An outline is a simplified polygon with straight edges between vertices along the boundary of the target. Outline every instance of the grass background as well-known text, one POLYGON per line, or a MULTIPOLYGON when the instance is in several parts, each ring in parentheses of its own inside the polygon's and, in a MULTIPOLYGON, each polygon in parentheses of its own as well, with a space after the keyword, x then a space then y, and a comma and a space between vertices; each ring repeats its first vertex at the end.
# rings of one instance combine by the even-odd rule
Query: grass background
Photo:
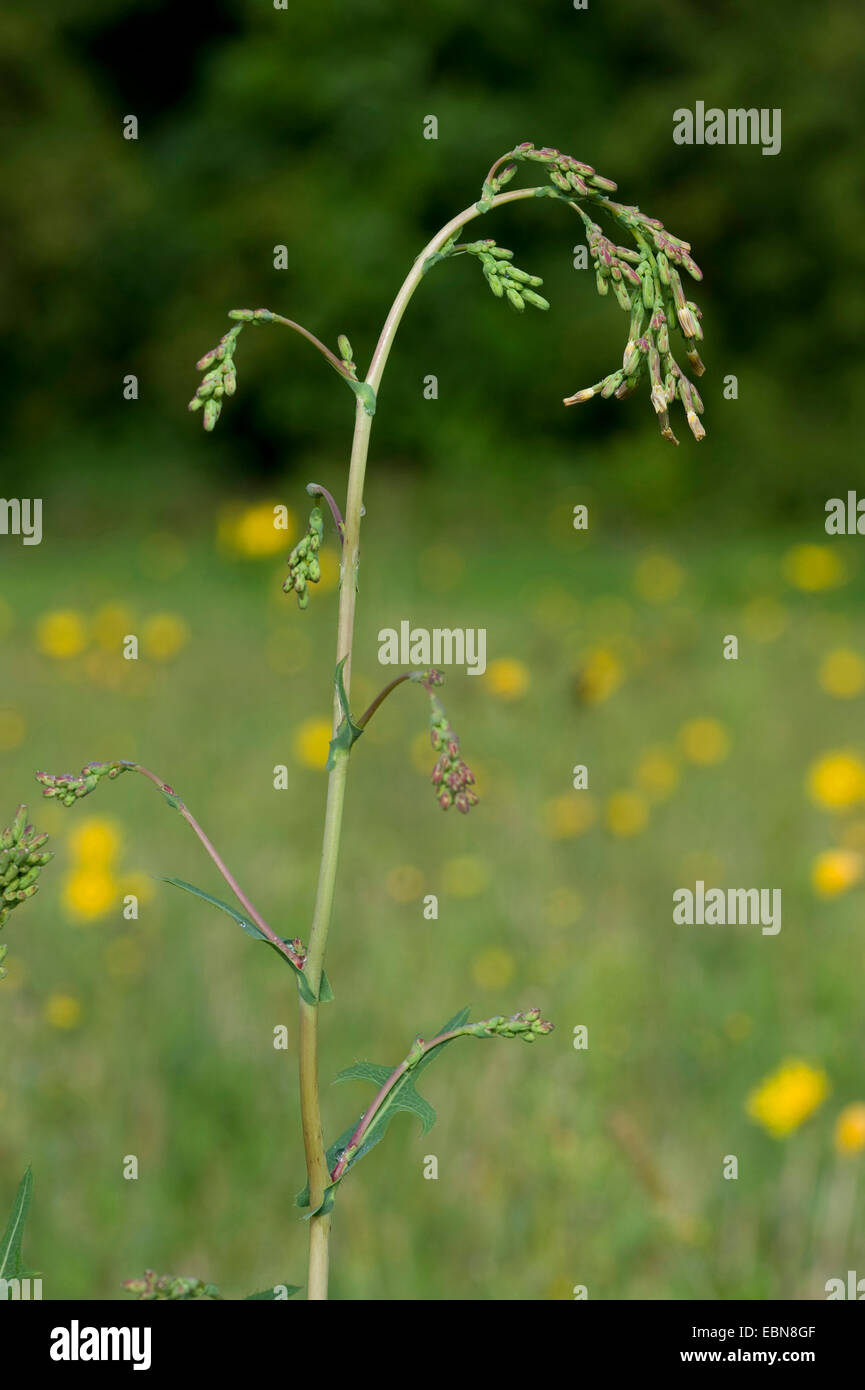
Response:
MULTIPOLYGON (((836 1157, 831 1136, 837 1110, 861 1097, 861 890, 824 901, 809 883, 814 856, 863 832, 855 807, 838 820, 805 795, 808 766, 831 747, 861 748, 861 699, 838 701, 818 685, 819 660, 837 645, 863 648, 857 540, 836 540, 846 581, 827 594, 802 594, 784 576, 792 535, 757 544, 690 533, 664 538, 676 592, 657 603, 640 596, 639 575, 658 538, 610 536, 611 516, 592 513, 585 538, 569 525, 577 484, 502 498, 464 492, 456 524, 441 496, 372 469, 356 667, 356 706, 388 673, 377 665, 378 630, 408 616, 415 624, 486 626, 490 657, 522 662, 530 682, 520 698, 502 701, 488 681, 450 672, 443 694, 470 763, 477 762, 483 803, 467 818, 439 812, 417 756, 427 718, 421 693, 405 688, 382 709, 354 754, 329 969, 338 1000, 322 1014, 322 1082, 359 1057, 396 1064, 416 1030, 427 1034, 468 1001, 479 1016, 539 1003, 557 1030, 534 1046, 465 1040, 424 1078, 441 1120, 425 1140, 404 1116, 339 1194, 334 1241, 334 1295, 353 1298, 566 1298, 579 1282, 595 1297, 820 1297, 825 1279, 854 1266, 862 1197, 852 1193, 861 1159, 836 1157), (827 1070, 833 1093, 817 1115, 786 1141, 773 1140, 744 1115, 745 1095, 789 1054, 827 1070), (784 927, 776 938, 751 927, 674 927, 671 892, 699 877, 713 883, 782 887, 784 927), (643 751, 666 747, 680 780, 635 836, 616 836, 604 819, 609 796, 633 786, 643 751), (720 721, 729 738, 729 755, 710 767, 682 755, 682 727, 703 716, 720 721), (587 701, 580 673, 599 646, 618 655, 623 683, 607 700, 587 701), (551 837, 551 801, 591 797, 597 818, 582 834, 551 837), (748 637, 756 600, 771 601, 773 641, 748 637), (446 531, 455 578, 446 568, 425 542, 446 531), (733 631, 743 642, 738 663, 721 659, 722 636, 733 631), (589 766, 589 791, 569 790, 575 762, 589 766), (724 1155, 739 1156, 739 1181, 721 1180, 724 1155), (439 920, 423 920, 422 895, 439 895, 439 920), (425 1155, 439 1157, 439 1181, 423 1180, 425 1155), (575 1025, 588 1027, 588 1051, 573 1050, 575 1025)), ((219 915, 157 883, 137 922, 124 922, 119 904, 88 925, 70 920, 61 888, 77 863, 68 838, 82 818, 109 818, 123 840, 114 873, 176 874, 219 893, 221 884, 190 834, 145 782, 126 777, 68 811, 42 802, 37 813, 59 848, 37 898, 8 927, 0 1152, 6 1185, 30 1161, 37 1178, 27 1257, 45 1271, 48 1296, 109 1297, 145 1264, 215 1280, 234 1296, 277 1279, 303 1282, 305 1228, 291 1205, 303 1177, 296 1094, 293 987, 287 972, 219 915), (45 1015, 55 994, 75 998, 81 1011, 73 1028, 52 1028, 45 1015), (139 1181, 122 1180, 124 1155, 140 1157, 139 1181), (289 1026, 289 1052, 273 1049, 272 1029, 289 1026)), ((306 614, 279 592, 281 562, 227 556, 215 542, 219 514, 202 504, 192 531, 176 534, 172 578, 153 575, 153 543, 110 534, 39 549, 6 553, 15 620, 1 650, 28 733, 2 760, 6 801, 35 796, 33 767, 74 768, 90 757, 138 757, 176 785, 268 918, 286 934, 307 932, 326 779, 296 758, 296 733, 311 715, 327 716, 335 593, 315 594, 306 614), (183 617, 190 641, 171 662, 124 662, 118 652, 59 660, 39 651, 33 633, 63 574, 62 605, 93 615, 106 602, 183 617), (272 768, 289 765, 290 791, 272 789, 272 768)), ((362 1086, 324 1087, 324 1113, 331 1137, 363 1108, 362 1086)))

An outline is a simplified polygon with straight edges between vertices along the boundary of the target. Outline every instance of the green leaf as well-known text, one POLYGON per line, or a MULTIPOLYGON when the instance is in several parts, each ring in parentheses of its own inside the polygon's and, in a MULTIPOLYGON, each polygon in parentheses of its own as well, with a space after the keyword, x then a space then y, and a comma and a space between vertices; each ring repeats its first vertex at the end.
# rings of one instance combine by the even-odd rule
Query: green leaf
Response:
MULTIPOLYGON (((222 900, 180 879, 172 877, 164 877, 162 881, 179 888, 211 904, 231 917, 245 933, 254 939, 265 942, 292 970, 297 978, 298 990, 305 1002, 314 1005, 316 1000, 305 974, 269 940, 255 923, 222 900)), ((334 997, 332 989, 326 975, 322 973, 319 995, 319 1002, 331 1002, 334 997)), ((290 944, 288 940, 282 939, 284 944, 290 944)))
POLYGON ((26 1277, 21 1260, 21 1247, 24 1225, 32 1197, 33 1181, 31 1169, 29 1165, 19 1186, 8 1222, 0 1241, 0 1278, 7 1279, 26 1277))
MULTIPOLYGON (((415 1085, 418 1074, 436 1058, 454 1039, 450 1039, 424 1055, 416 1065, 400 1077, 386 1097, 356 1154, 352 1156, 340 1178, 326 1188, 321 1205, 314 1211, 307 1212, 307 1217, 326 1214, 334 1205, 336 1188, 348 1173, 384 1136, 391 1121, 398 1112, 406 1111, 420 1118, 423 1135, 431 1129, 436 1119, 436 1111, 417 1091, 415 1085)), ((358 1079, 370 1081, 379 1090, 397 1068, 363 1061, 355 1064, 335 1076, 335 1082, 358 1079)), ((332 1172, 360 1122, 360 1116, 327 1150, 326 1158, 328 1170, 332 1172)), ((434 1037, 461 1027, 468 1021, 470 1008, 466 1007, 435 1032, 434 1037)), ((298 1207, 309 1207, 308 1183, 295 1199, 298 1207)))
POLYGON ((364 730, 352 722, 344 683, 343 670, 347 657, 344 657, 336 667, 335 684, 343 716, 335 736, 330 742, 326 770, 330 771, 335 765, 335 755, 338 750, 344 750, 347 754, 364 730))
POLYGON ((286 1284, 276 1286, 247 1296, 244 1301, 283 1301, 281 1297, 278 1300, 276 1289, 286 1289, 286 1298, 290 1298, 302 1290, 302 1286, 297 1286, 286 1284))

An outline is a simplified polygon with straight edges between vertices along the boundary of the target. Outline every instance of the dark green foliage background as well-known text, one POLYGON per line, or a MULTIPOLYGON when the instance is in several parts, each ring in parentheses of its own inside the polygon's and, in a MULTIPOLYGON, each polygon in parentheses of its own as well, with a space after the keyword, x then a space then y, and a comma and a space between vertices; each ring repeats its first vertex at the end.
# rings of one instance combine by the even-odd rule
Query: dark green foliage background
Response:
MULTIPOLYGON (((793 541, 822 542, 825 499, 865 485, 859 426, 865 288, 861 158, 864 19, 854 0, 811 5, 593 0, 585 13, 560 0, 480 7, 461 0, 272 5, 266 0, 186 5, 127 0, 7 4, 0 19, 4 265, 3 495, 44 497, 46 538, 37 551, 0 539, 0 591, 16 618, 0 649, 1 701, 25 713, 27 742, 0 757, 3 806, 34 797, 33 767, 78 768, 87 758, 139 756, 175 781, 278 928, 305 936, 314 883, 324 780, 300 769, 291 795, 275 798, 269 779, 302 719, 329 709, 335 596, 315 596, 308 614, 274 606, 279 567, 230 565, 213 546, 223 501, 278 497, 302 515, 309 477, 341 490, 354 401, 304 343, 274 328, 242 334, 238 389, 212 438, 186 412, 197 358, 224 332, 228 308, 264 305, 301 321, 331 344, 345 331, 363 365, 406 268, 437 226, 474 200, 493 157, 524 138, 560 146, 618 181, 620 192, 690 241, 704 274, 706 442, 660 440, 646 395, 564 411, 560 399, 618 365, 626 317, 571 265, 578 224, 550 203, 518 204, 483 224, 544 282, 551 312, 518 317, 490 296, 474 263, 441 266, 424 282, 399 333, 374 428, 357 668, 374 682, 377 629, 406 616, 431 626, 487 625, 491 654, 522 659, 533 681, 524 704, 495 705, 479 682, 453 675, 444 694, 468 755, 492 769, 487 803, 467 820, 440 816, 405 751, 424 716, 412 690, 357 747, 329 972, 338 1000, 324 1015, 323 1080, 358 1058, 398 1062, 410 1040, 470 1000, 486 1014, 542 1003, 559 1031, 537 1045, 455 1046, 429 1081, 441 1124, 422 1144, 403 1121, 339 1194, 334 1260, 337 1297, 549 1298, 586 1282, 592 1297, 812 1297, 861 1255, 861 1193, 843 1237, 825 1234, 825 1195, 832 1181, 831 1114, 862 1095, 861 895, 817 905, 807 880, 811 858, 836 840, 801 788, 808 763, 828 747, 861 742, 861 701, 834 702, 817 688, 816 661, 833 644, 865 648, 858 540, 839 541, 851 583, 827 598, 785 591, 781 558, 793 541), (541 807, 567 788, 571 763, 589 762, 599 798, 625 784, 642 748, 705 713, 733 730, 733 755, 720 771, 693 776, 640 840, 543 840, 541 807), (183 614, 194 635, 189 650, 137 701, 64 676, 32 646, 40 612, 114 602, 183 614), (671 936, 669 894, 690 851, 719 854, 732 882, 785 885, 785 927, 779 938, 671 936), (790 1052, 831 1071, 835 1108, 783 1150, 744 1120, 744 1094, 790 1052), (672 111, 696 102, 783 109, 783 151, 673 145, 672 111), (437 925, 387 897, 384 876, 398 864, 418 865, 435 892, 442 862, 470 853, 493 869, 485 895, 447 903, 437 925), (573 683, 585 646, 608 637, 609 601, 648 659, 622 692, 594 712, 576 704, 573 683), (717 651, 755 594, 791 604, 784 639, 729 667, 717 651), (633 565, 647 549, 673 554, 688 578, 673 612, 633 600, 633 565), (674 1202, 659 1206, 610 1136, 611 1113, 632 1116, 674 1202), (287 682, 262 663, 274 625, 303 625, 312 652, 305 672, 287 682), (423 588, 418 554, 443 540, 467 559, 461 583, 443 599, 423 588), (190 561, 176 579, 156 581, 137 557, 153 531, 181 536, 190 561), (499 942, 515 957, 516 978, 494 996, 472 983, 476 951, 499 942), (555 935, 541 913, 549 889, 571 884, 586 903, 579 925, 555 935), (534 602, 545 584, 577 598, 576 616, 552 632, 536 625, 534 602), (576 551, 566 518, 575 501, 591 507, 589 545, 576 551), (725 1185, 717 1176, 724 1153, 739 1153, 745 1179, 725 1185), (724 1021, 743 1012, 753 1021, 746 1043, 732 1045, 724 1021), (420 1179, 422 1152, 440 1155, 439 1183, 420 1179), (569 1030, 589 1024, 591 1052, 574 1054, 569 1030), (124 374, 139 376, 140 400, 122 400, 124 374), (120 137, 128 113, 141 122, 137 143, 120 137), (727 373, 739 377, 739 401, 721 398, 727 373), (275 244, 287 245, 289 270, 273 270, 275 244), (421 138, 425 115, 438 116, 438 140, 421 138), (439 401, 421 395, 428 373, 439 377, 439 401)), ((270 1048, 270 1027, 294 1021, 289 976, 223 919, 161 888, 139 931, 150 944, 144 977, 121 987, 102 975, 103 930, 75 931, 59 909, 63 855, 8 940, 26 972, 21 988, 0 996, 0 1211, 32 1160, 36 1187, 26 1251, 52 1295, 109 1298, 146 1265, 212 1280, 236 1296, 280 1276, 302 1282, 304 1229, 291 1205, 303 1178, 292 1056, 270 1048), (83 1000, 83 1026, 66 1035, 43 1024, 43 1001, 59 989, 83 1000), (138 1184, 119 1180, 124 1153, 142 1157, 138 1184)), ((218 888, 153 791, 122 782, 85 806, 123 823, 127 865, 218 888)), ((368 1099, 344 1086, 325 1096, 331 1138, 368 1099)))

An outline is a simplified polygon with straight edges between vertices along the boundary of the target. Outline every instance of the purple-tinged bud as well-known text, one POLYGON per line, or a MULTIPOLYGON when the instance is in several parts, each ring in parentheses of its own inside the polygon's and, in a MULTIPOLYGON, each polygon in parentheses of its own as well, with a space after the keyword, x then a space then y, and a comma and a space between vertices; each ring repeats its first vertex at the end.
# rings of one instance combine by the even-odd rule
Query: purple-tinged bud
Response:
POLYGON ((612 192, 617 190, 618 185, 613 181, 605 177, 598 174, 592 174, 590 182, 599 190, 612 192))
POLYGON ((669 282, 675 304, 678 309, 686 307, 687 303, 684 293, 680 275, 675 267, 669 268, 669 282))
POLYGON ((235 310, 229 311, 228 317, 234 320, 242 322, 253 322, 255 315, 255 311, 244 309, 235 310))
POLYGON ((571 187, 568 178, 557 169, 550 169, 549 176, 552 183, 561 190, 565 192, 571 192, 571 187))
POLYGON ((567 175, 567 180, 575 191, 584 196, 588 195, 588 188, 582 177, 577 173, 573 171, 569 171, 567 175))

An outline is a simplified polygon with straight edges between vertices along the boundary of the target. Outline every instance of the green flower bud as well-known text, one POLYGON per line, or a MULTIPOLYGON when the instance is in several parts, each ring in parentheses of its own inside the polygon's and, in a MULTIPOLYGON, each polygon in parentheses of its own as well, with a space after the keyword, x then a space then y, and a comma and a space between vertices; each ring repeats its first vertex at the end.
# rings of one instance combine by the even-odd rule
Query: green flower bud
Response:
POLYGON ((546 299, 527 288, 522 291, 523 298, 528 303, 541 310, 547 310, 551 307, 546 299))
POLYGON ((516 290, 507 286, 506 293, 507 297, 512 306, 519 312, 524 312, 524 301, 522 295, 516 290))
POLYGON ((27 819, 27 810, 26 805, 20 805, 17 810, 11 826, 12 843, 17 844, 20 839, 25 827, 27 819))

